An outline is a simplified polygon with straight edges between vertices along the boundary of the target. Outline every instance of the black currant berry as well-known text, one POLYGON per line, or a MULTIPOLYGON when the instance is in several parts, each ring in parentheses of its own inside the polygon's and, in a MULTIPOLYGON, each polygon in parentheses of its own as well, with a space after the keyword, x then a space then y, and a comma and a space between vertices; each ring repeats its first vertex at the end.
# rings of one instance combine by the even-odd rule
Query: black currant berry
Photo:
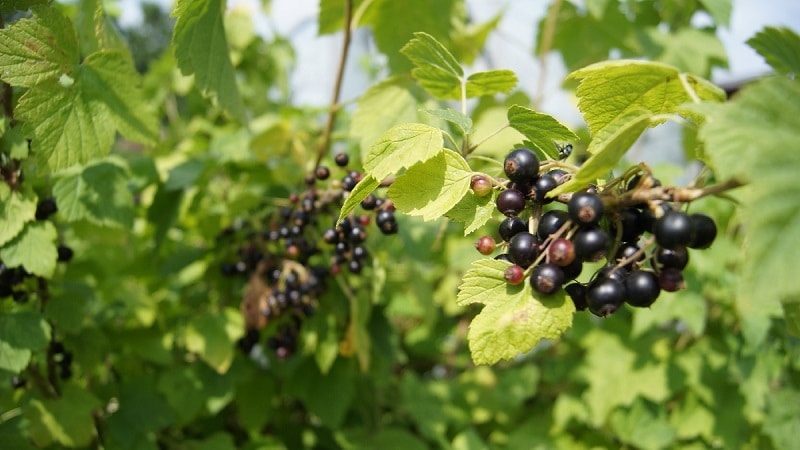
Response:
POLYGON ((667 211, 663 216, 656 220, 653 226, 653 233, 657 242, 661 247, 671 249, 680 246, 685 246, 692 242, 694 235, 694 229, 692 221, 687 214, 680 211, 667 211))
POLYGON ((360 260, 361 260, 365 259, 368 255, 368 251, 364 246, 360 246, 360 245, 353 248, 352 253, 353 258, 360 260))
POLYGON ((602 200, 598 195, 586 192, 578 192, 573 195, 568 204, 568 211, 572 220, 581 225, 593 225, 599 222, 604 212, 604 206, 602 200))
POLYGON ((560 210, 552 210, 544 213, 541 217, 539 221, 537 232, 538 237, 543 240, 547 238, 552 234, 555 234, 569 219, 569 215, 566 211, 560 210))
POLYGON ((597 271, 595 277, 593 281, 598 281, 602 279, 613 279, 621 283, 623 283, 626 276, 628 275, 629 271, 622 267, 617 267, 612 264, 608 264, 603 267, 597 271))
POLYGON ((480 197, 484 197, 488 195, 492 192, 493 187, 491 181, 484 175, 474 175, 471 180, 471 188, 476 196, 480 197))
POLYGON ((361 207, 365 210, 374 210, 377 205, 377 198, 372 194, 368 194, 361 202, 361 207))
POLYGON ((561 267, 564 272, 566 280, 572 280, 576 278, 580 275, 582 271, 583 263, 580 259, 576 258, 567 266, 561 267))
POLYGON ((353 259, 348 262, 348 269, 349 269, 351 273, 357 274, 361 273, 363 267, 361 262, 357 259, 353 259))
POLYGON ((534 290, 542 294, 549 295, 554 293, 559 290, 565 281, 565 275, 561 268, 552 263, 543 263, 533 268, 530 280, 531 285, 534 290))
POLYGON ((496 244, 493 238, 489 236, 484 236, 480 238, 475 242, 475 248, 483 255, 489 255, 495 250, 496 244))
POLYGON ((661 289, 659 285, 659 278, 651 271, 638 270, 630 273, 625 279, 624 283, 626 294, 626 300, 630 305, 638 307, 649 307, 656 300, 660 293, 661 289))
POLYGON ((587 288, 585 284, 579 283, 571 283, 565 287, 565 292, 569 295, 573 302, 577 311, 582 311, 587 309, 587 298, 586 300, 587 288))
POLYGON ((398 231, 398 225, 393 211, 383 210, 377 212, 376 219, 376 224, 384 235, 396 234, 398 231))
MULTIPOLYGON (((631 258, 635 255, 640 251, 640 247, 635 244, 628 242, 623 242, 618 249, 615 258, 617 262, 631 258)), ((645 260, 645 256, 643 252, 640 252, 637 257, 626 264, 623 267, 629 270, 632 269, 635 263, 645 260)))
POLYGON ((601 317, 605 317, 617 311, 624 301, 625 297, 625 288, 623 284, 618 281, 611 278, 603 278, 592 283, 588 286, 586 297, 588 308, 594 315, 601 317))
POLYGON ((335 244, 339 242, 339 238, 338 234, 334 228, 329 228, 325 230, 324 231, 322 237, 324 242, 328 243, 329 244, 335 244))
POLYGON ((358 183, 356 179, 349 175, 346 176, 341 179, 341 188, 345 191, 352 191, 358 183))
POLYGON ((504 277, 507 283, 511 285, 517 285, 521 284, 524 280, 524 269, 520 266, 515 264, 510 266, 506 269, 504 273, 504 277))
POLYGON ((695 213, 689 216, 692 222, 694 231, 694 236, 688 245, 690 248, 703 249, 708 248, 713 242, 717 234, 717 228, 713 219, 705 214, 695 213))
POLYGON ((508 217, 501 222, 498 228, 498 231, 502 239, 507 242, 515 235, 518 233, 528 231, 528 226, 525 220, 521 218, 517 217, 508 217))
POLYGON ((558 185, 563 184, 569 177, 569 173, 561 169, 553 169, 546 174, 554 179, 558 185))
POLYGON ((54 198, 47 198, 38 202, 36 209, 35 216, 35 220, 45 220, 53 214, 58 211, 58 207, 54 198))
POLYGON ((573 241, 576 257, 584 261, 595 262, 602 258, 609 247, 610 239, 607 233, 602 228, 586 228, 580 230, 573 236, 573 241))
POLYGON ((655 250, 654 254, 654 258, 659 267, 663 269, 669 268, 681 270, 685 268, 689 261, 689 254, 687 248, 681 246, 670 249, 660 247, 655 250))
POLYGON ((661 271, 658 276, 659 285, 663 291, 674 292, 682 289, 685 287, 685 283, 683 275, 681 271, 677 269, 668 268, 661 271))
POLYGON ((524 148, 518 148, 513 150, 505 157, 504 164, 504 170, 506 175, 511 181, 518 182, 522 182, 531 181, 537 177, 539 169, 539 161, 537 157, 531 150, 524 148))
POLYGON ((539 239, 534 235, 527 232, 517 233, 509 242, 508 253, 513 262, 525 268, 529 267, 534 260, 539 256, 539 239))
MULTIPOLYGON (((622 242, 636 242, 644 231, 642 228, 642 211, 632 207, 628 207, 619 212, 619 217, 622 230, 621 239, 622 242)), ((617 236, 617 231, 616 224, 612 224, 611 232, 612 236, 617 236)))
POLYGON ((547 198, 547 194, 558 186, 558 183, 554 177, 549 174, 544 174, 536 179, 533 184, 531 191, 530 191, 532 200, 537 203, 542 204, 550 204, 555 198, 547 198))
POLYGON ((318 166, 315 170, 314 176, 315 174, 316 179, 321 180, 325 180, 329 178, 330 174, 330 170, 328 167, 324 166, 318 166))
POLYGON ((69 247, 64 245, 59 245, 57 248, 57 262, 69 262, 73 258, 74 254, 73 250, 69 247))
POLYGON ((349 156, 345 153, 338 153, 334 156, 334 160, 337 166, 341 167, 345 167, 348 165, 349 161, 349 156))
POLYGON ((350 242, 357 244, 365 241, 367 237, 366 231, 361 225, 357 225, 352 228, 350 232, 349 237, 350 242))
POLYGON ((497 209, 506 216, 516 216, 525 208, 526 200, 523 193, 514 189, 506 189, 497 196, 496 203, 497 209))
POLYGON ((575 259, 575 251, 573 242, 563 238, 559 238, 551 242, 548 248, 548 255, 551 262, 558 266, 562 267, 570 265, 575 259))
POLYGON ((509 254, 505 253, 504 254, 500 254, 494 257, 495 260, 507 262, 513 264, 513 262, 511 259, 509 254))

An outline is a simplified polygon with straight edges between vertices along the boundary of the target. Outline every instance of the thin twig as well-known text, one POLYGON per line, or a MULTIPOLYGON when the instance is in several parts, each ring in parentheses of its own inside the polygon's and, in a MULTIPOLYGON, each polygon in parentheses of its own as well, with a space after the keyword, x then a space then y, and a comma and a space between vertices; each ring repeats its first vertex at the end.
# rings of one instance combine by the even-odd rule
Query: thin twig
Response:
POLYGON ((335 123, 337 114, 339 109, 338 105, 346 63, 349 51, 352 32, 351 28, 353 0, 345 0, 345 13, 344 11, 345 21, 343 31, 344 35, 338 68, 334 85, 334 89, 326 124, 314 167, 318 167, 323 157, 328 153, 330 146, 332 133, 335 123))

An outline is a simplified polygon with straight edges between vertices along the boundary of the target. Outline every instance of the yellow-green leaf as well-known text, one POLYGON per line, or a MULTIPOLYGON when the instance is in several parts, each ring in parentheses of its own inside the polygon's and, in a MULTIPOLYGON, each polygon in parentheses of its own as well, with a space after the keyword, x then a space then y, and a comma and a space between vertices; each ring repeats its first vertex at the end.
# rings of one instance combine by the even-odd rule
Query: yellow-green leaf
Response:
POLYGON ((403 168, 407 168, 418 162, 426 161, 440 152, 443 148, 443 137, 440 129, 419 123, 408 123, 395 126, 385 132, 371 147, 364 164, 365 171, 379 181, 403 168))

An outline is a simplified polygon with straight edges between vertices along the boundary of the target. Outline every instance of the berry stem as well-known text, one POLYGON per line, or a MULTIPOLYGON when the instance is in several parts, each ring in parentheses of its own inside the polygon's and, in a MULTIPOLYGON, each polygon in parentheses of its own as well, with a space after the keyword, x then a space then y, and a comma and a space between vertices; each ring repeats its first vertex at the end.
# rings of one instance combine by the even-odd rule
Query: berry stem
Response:
POLYGON ((541 252, 538 256, 526 271, 526 277, 530 272, 530 271, 540 263, 544 259, 548 256, 548 248, 551 243, 566 233, 567 233, 567 238, 571 237, 571 233, 578 229, 576 225, 572 231, 573 224, 572 220, 567 220, 556 232, 548 236, 540 245, 541 252))
POLYGON ((623 259, 616 263, 614 267, 609 271, 609 275, 614 273, 620 268, 629 264, 635 261, 646 252, 647 248, 651 246, 655 241, 654 237, 649 237, 638 250, 629 256, 623 259))
POLYGON ((344 0, 344 15, 343 40, 331 103, 329 109, 327 121, 322 136, 322 141, 318 150, 314 170, 318 167, 323 157, 328 153, 331 142, 331 137, 339 108, 338 104, 342 87, 345 68, 350 45, 352 30, 351 31, 353 0, 344 0))
POLYGON ((464 157, 470 154, 481 145, 493 137, 497 135, 509 127, 511 125, 506 124, 488 135, 478 142, 467 147, 466 151, 462 153, 464 157))

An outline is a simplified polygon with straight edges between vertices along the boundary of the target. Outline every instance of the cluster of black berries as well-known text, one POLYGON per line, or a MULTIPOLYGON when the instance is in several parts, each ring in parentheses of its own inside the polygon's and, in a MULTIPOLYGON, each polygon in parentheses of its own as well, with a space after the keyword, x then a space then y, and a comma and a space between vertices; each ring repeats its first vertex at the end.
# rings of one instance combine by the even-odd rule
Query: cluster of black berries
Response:
MULTIPOLYGON (((506 252, 495 257, 511 263, 504 275, 507 282, 513 285, 522 283, 527 277, 534 291, 544 295, 553 294, 581 274, 584 263, 606 260, 606 264, 593 274, 588 283, 575 282, 564 287, 579 310, 589 309, 593 314, 603 317, 613 313, 624 303, 639 307, 648 307, 656 300, 662 290, 672 292, 684 287, 682 272, 689 260, 688 248, 708 248, 718 233, 714 221, 704 214, 687 214, 673 208, 671 204, 662 200, 629 204, 619 199, 637 190, 661 186, 648 174, 638 174, 632 177, 622 191, 609 189, 599 192, 593 185, 568 197, 566 210, 553 208, 543 213, 543 206, 554 201, 544 195, 569 178, 569 174, 559 169, 539 174, 539 159, 530 150, 519 148, 509 153, 504 162, 505 173, 511 182, 497 197, 496 208, 506 216, 497 229, 506 252), (532 211, 526 221, 522 216, 528 210, 532 211), (645 234, 653 234, 649 240, 645 234), (649 263, 650 269, 643 268, 649 263)), ((496 244, 492 237, 484 236, 475 243, 480 254, 489 255, 495 250, 496 244)))
MULTIPOLYGON (((0 260, 0 299, 11 297, 16 303, 24 303, 28 301, 29 295, 28 290, 25 289, 25 280, 34 277, 21 266, 17 267, 8 267, 0 260)), ((54 198, 47 198, 38 202, 35 214, 35 219, 41 221, 48 220, 58 209, 54 198)), ((72 258, 74 254, 71 248, 63 244, 57 246, 57 262, 69 262, 72 258)))
POLYGON ((314 313, 320 296, 326 291, 328 278, 346 270, 353 274, 361 273, 369 256, 366 243, 369 228, 373 220, 383 234, 393 234, 399 231, 391 202, 372 194, 361 202, 362 214, 346 216, 339 224, 335 223, 343 202, 363 176, 359 171, 348 169, 349 159, 345 153, 338 153, 334 159, 337 166, 345 175, 331 180, 331 169, 321 165, 305 178, 306 189, 302 192, 289 194, 285 206, 277 208, 258 220, 238 222, 222 231, 218 239, 220 243, 237 244, 235 260, 221 263, 222 275, 248 277, 248 283, 242 304, 247 332, 238 344, 247 353, 260 341, 261 330, 272 324, 267 344, 281 359, 294 353, 302 319, 314 313))
POLYGON ((48 353, 57 367, 59 377, 64 380, 68 379, 72 377, 72 367, 73 356, 72 352, 66 350, 62 342, 54 340, 50 342, 48 353))

